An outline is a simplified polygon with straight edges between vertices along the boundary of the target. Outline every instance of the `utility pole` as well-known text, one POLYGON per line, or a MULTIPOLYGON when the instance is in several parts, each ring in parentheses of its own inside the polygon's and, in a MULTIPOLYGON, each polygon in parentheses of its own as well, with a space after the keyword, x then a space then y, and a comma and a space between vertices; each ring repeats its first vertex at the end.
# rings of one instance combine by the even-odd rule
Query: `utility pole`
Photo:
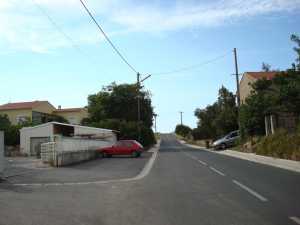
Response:
POLYGON ((237 105, 239 109, 240 106, 240 94, 239 79, 238 65, 237 58, 237 51, 235 47, 233 51, 234 52, 235 68, 236 81, 237 91, 237 105))
POLYGON ((141 96, 140 95, 141 83, 150 77, 151 75, 146 76, 146 77, 141 80, 140 77, 141 79, 141 74, 139 73, 137 73, 137 112, 138 116, 137 114, 138 124, 138 141, 142 140, 141 139, 141 129, 140 125, 141 117, 141 113, 140 98, 141 96))
POLYGON ((153 115, 154 117, 154 125, 155 133, 157 133, 157 131, 156 120, 158 115, 154 113, 153 115))
POLYGON ((140 119, 140 73, 137 73, 137 110, 138 116, 137 114, 138 122, 138 141, 140 141, 141 137, 140 119))
POLYGON ((183 113, 182 111, 178 112, 180 113, 180 117, 181 125, 183 125, 183 121, 182 117, 183 113))

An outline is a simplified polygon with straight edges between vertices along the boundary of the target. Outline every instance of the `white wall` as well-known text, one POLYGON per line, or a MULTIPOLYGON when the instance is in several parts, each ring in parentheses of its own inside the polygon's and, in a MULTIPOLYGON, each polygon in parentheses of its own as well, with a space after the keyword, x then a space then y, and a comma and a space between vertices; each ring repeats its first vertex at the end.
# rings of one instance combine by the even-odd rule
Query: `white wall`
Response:
POLYGON ((4 170, 5 166, 4 155, 4 132, 2 131, 0 131, 0 176, 1 174, 4 170))
POLYGON ((22 128, 20 131, 20 151, 21 153, 30 155, 30 138, 33 137, 50 137, 50 139, 53 138, 53 124, 45 124, 45 126, 31 127, 26 128, 22 128))
POLYGON ((76 135, 93 134, 94 134, 100 137, 104 137, 112 141, 116 141, 116 135, 110 130, 98 128, 89 127, 79 126, 75 126, 74 129, 74 133, 75 137, 76 135))
POLYGON ((115 142, 108 140, 97 140, 83 139, 71 138, 63 137, 59 137, 55 139, 56 146, 56 150, 60 152, 61 151, 73 151, 90 150, 94 150, 99 148, 108 147, 114 144, 115 142))
MULTIPOLYGON (((80 141, 79 139, 73 138, 65 138, 62 144, 61 149, 65 149, 69 152, 69 149, 82 150, 95 146, 104 147, 116 142, 117 138, 115 134, 110 130, 96 128, 80 126, 74 125, 74 135, 95 134, 102 138, 99 140, 90 140, 84 139, 84 141, 80 141)), ((32 137, 39 138, 46 137, 50 137, 50 141, 54 141, 53 127, 53 123, 48 123, 34 127, 22 128, 20 131, 20 149, 21 153, 30 155, 30 138, 32 137)))

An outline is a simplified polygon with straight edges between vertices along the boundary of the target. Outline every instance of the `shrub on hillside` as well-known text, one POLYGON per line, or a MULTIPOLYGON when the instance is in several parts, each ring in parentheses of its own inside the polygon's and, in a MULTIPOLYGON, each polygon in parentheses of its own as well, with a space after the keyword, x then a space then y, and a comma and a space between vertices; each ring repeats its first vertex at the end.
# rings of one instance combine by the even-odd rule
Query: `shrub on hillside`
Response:
POLYGON ((284 130, 280 130, 275 133, 275 134, 264 137, 263 137, 257 145, 255 149, 256 154, 270 156, 279 158, 296 160, 300 160, 300 134, 290 134, 284 130))
POLYGON ((192 132, 192 129, 190 127, 183 125, 177 125, 175 129, 175 133, 183 137, 187 137, 191 136, 192 132))

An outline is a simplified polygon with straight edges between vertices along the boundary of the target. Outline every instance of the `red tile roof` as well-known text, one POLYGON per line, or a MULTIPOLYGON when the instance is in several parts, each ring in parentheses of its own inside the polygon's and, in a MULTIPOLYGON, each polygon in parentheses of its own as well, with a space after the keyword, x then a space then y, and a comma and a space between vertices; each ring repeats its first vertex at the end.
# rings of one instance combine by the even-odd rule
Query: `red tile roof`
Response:
POLYGON ((3 104, 5 105, 0 105, 0 110, 6 110, 23 109, 31 109, 37 106, 42 103, 46 103, 50 104, 49 103, 48 101, 34 101, 30 102, 25 102, 11 103, 3 104))
POLYGON ((274 78, 278 73, 279 72, 246 72, 246 74, 248 74, 252 77, 256 79, 260 79, 264 78, 268 80, 270 80, 274 78))
POLYGON ((53 111, 55 112, 77 112, 82 110, 85 108, 66 108, 64 109, 59 109, 53 111))

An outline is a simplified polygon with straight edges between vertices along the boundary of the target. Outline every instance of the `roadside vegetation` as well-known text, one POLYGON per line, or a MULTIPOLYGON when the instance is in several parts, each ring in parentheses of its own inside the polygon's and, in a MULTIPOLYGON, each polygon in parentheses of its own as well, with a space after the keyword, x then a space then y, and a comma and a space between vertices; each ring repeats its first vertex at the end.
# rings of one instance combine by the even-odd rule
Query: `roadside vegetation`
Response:
POLYGON ((138 125, 137 118, 138 114, 137 107, 137 100, 138 96, 137 87, 135 84, 122 84, 118 85, 113 82, 110 86, 103 87, 101 91, 88 97, 88 110, 90 117, 83 120, 82 123, 84 125, 115 130, 119 132, 118 135, 120 139, 134 139, 140 141, 143 146, 147 147, 157 143, 152 129, 154 113, 150 93, 144 90, 140 90, 139 95, 141 108, 141 119, 138 125), (139 128, 140 130, 140 138, 139 135, 139 128))
MULTIPOLYGON (((237 130, 240 125, 241 138, 234 149, 240 151, 249 152, 253 152, 257 154, 287 159, 300 160, 300 38, 292 34, 291 39, 296 45, 294 49, 297 55, 296 62, 292 64, 291 68, 284 71, 278 71, 278 75, 271 80, 261 79, 252 84, 253 91, 240 108, 239 113, 235 102, 235 95, 227 90, 224 86, 220 88, 217 101, 203 109, 196 109, 195 115, 198 119, 197 129, 190 129, 185 128, 186 133, 182 133, 181 129, 176 128, 175 132, 183 137, 187 142, 202 145, 207 140, 211 141, 221 137, 232 131, 237 130), (293 123, 298 123, 298 129, 291 130, 287 131, 282 128, 276 130, 274 134, 265 136, 265 115, 273 115, 286 114, 295 119, 293 123)), ((267 72, 271 70, 271 66, 263 62, 262 70, 267 72)))

